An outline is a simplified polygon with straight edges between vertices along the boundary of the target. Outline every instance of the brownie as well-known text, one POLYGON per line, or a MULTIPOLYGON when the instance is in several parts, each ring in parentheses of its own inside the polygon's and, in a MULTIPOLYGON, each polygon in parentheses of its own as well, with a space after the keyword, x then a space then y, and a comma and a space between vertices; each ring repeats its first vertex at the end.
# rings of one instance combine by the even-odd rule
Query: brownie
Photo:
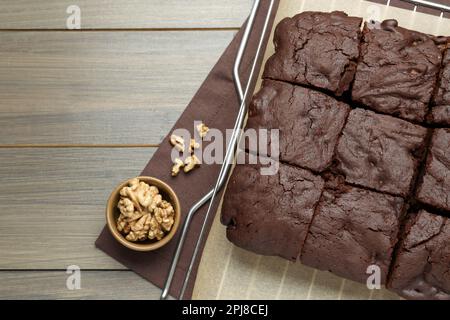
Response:
MULTIPOLYGON (((246 128, 259 129, 279 129, 279 148, 281 160, 317 172, 324 170, 331 164, 334 151, 339 136, 343 128, 350 109, 348 105, 317 91, 277 81, 265 80, 261 90, 255 96, 249 108, 249 116, 246 128)), ((258 144, 246 146, 250 152, 254 153, 258 151, 258 144)), ((267 150, 271 151, 271 142, 269 133, 267 150)))
POLYGON ((369 110, 355 109, 351 111, 336 150, 335 171, 343 175, 348 183, 391 194, 406 197, 410 192, 418 170, 419 163, 422 159, 425 148, 427 129, 390 116, 377 114, 369 110))
POLYGON ((450 126, 450 49, 448 49, 444 55, 444 57, 441 71, 437 88, 436 95, 434 98, 434 105, 431 110, 429 120, 431 123, 441 125, 450 126))
POLYGON ((428 122, 439 126, 450 126, 450 103, 449 105, 445 105, 433 106, 429 115, 428 116, 428 122))
POLYGON ((432 214, 423 210, 417 214, 411 215, 406 228, 404 238, 397 253, 388 284, 388 288, 396 292, 405 298, 420 300, 425 299, 450 300, 450 222, 448 218, 432 214))
POLYGON ((425 166, 425 172, 417 192, 417 199, 424 203, 439 209, 450 211, 450 129, 436 129, 433 134, 431 145, 425 166))
POLYGON ((318 206, 305 242, 301 256, 301 261, 306 265, 323 270, 327 270, 337 275, 356 281, 365 283, 368 277, 367 268, 372 265, 379 266, 381 273, 381 281, 383 285, 386 280, 393 251, 396 244, 404 203, 402 198, 375 192, 342 184, 331 187, 327 186, 324 191, 318 206))
POLYGON ((236 245, 259 254, 268 255, 277 255, 290 260, 296 261, 303 245, 314 210, 320 198, 324 183, 321 177, 315 175, 308 171, 284 164, 280 164, 276 175, 261 175, 260 171, 261 165, 237 165, 229 181, 222 208, 221 222, 227 226, 227 238, 236 245))
POLYGON ((277 25, 274 36, 275 54, 267 61, 263 77, 279 80, 325 89, 339 95, 348 90, 353 79, 356 67, 356 62, 359 56, 360 27, 363 19, 356 17, 350 17, 343 12, 336 11, 331 13, 313 12, 303 12, 291 18, 285 18, 277 25))
POLYGON ((437 79, 442 58, 440 50, 431 37, 425 34, 398 27, 396 20, 387 20, 380 24, 370 25, 366 23, 363 30, 363 41, 361 47, 361 56, 357 69, 353 86, 352 95, 353 100, 367 107, 379 112, 400 117, 404 119, 419 122, 424 121, 437 79))
POLYGON ((438 84, 437 94, 434 100, 436 105, 450 105, 450 48, 444 56, 443 63, 438 84))

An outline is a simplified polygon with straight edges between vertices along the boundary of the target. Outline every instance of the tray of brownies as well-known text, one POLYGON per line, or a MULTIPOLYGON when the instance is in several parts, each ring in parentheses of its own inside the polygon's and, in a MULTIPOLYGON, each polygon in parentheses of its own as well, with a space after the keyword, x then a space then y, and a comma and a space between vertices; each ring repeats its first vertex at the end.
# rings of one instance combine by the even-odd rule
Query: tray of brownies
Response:
MULTIPOLYGON (((288 286, 286 277, 294 277, 289 270, 299 263, 315 269, 300 272, 306 293, 302 297, 310 299, 318 269, 345 279, 336 286, 337 297, 342 299, 345 283, 361 283, 369 288, 372 275, 379 275, 378 284, 406 299, 450 299, 450 153, 450 36, 450 22, 442 13, 434 16, 416 12, 417 7, 378 12, 383 19, 377 20, 354 16, 339 10, 339 5, 327 12, 309 10, 321 4, 304 1, 296 5, 281 1, 261 74, 261 78, 249 107, 246 129, 278 129, 279 133, 276 175, 261 175, 261 164, 238 164, 231 175, 221 204, 220 221, 226 228, 226 238, 238 247, 257 254, 237 253, 230 248, 217 263, 218 256, 213 252, 223 246, 223 238, 216 236, 206 246, 200 269, 194 296, 203 297, 202 292, 214 279, 220 284, 217 297, 226 297, 226 290, 245 290, 247 298, 268 297, 249 290, 270 272, 277 298, 292 297, 283 293, 283 285, 288 286), (277 256, 287 260, 264 260, 266 256, 277 256), (250 280, 231 274, 233 268, 250 280)), ((366 13, 379 7, 361 0, 359 7, 346 11, 366 13)), ((257 154, 261 145, 246 144, 243 151, 247 157, 257 154)), ((350 8, 349 1, 338 1, 343 7, 350 8)), ((270 138, 265 141, 269 151, 273 142, 270 138)), ((223 232, 217 220, 213 227, 223 232)))

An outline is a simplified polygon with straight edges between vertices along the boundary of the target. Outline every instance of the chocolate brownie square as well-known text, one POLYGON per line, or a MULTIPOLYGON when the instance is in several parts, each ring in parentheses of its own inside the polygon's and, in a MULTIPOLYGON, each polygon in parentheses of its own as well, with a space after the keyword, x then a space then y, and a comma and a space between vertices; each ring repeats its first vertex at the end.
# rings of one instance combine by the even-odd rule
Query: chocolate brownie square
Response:
MULTIPOLYGON (((317 172, 324 170, 331 164, 334 151, 339 136, 343 128, 350 109, 348 105, 317 91, 277 81, 265 80, 261 90, 254 97, 249 109, 249 116, 246 129, 279 129, 279 148, 281 160, 317 172)), ((258 152, 258 145, 249 143, 247 147, 250 152, 254 153, 258 152)), ((267 150, 270 151, 272 142, 268 133, 268 140, 267 150)), ((262 155, 271 155, 269 152, 262 155)))
POLYGON ((267 61, 263 77, 272 79, 279 80, 325 89, 339 95, 348 90, 353 79, 356 68, 356 62, 359 56, 360 27, 363 19, 356 17, 349 17, 343 12, 334 11, 330 13, 316 12, 303 12, 291 18, 285 18, 277 25, 274 36, 275 54, 267 61))
POLYGON ((280 163, 278 172, 274 175, 262 175, 260 171, 261 165, 237 165, 230 179, 223 201, 221 220, 223 224, 227 226, 227 238, 236 245, 256 253, 266 255, 277 255, 290 260, 296 261, 303 245, 314 210, 320 198, 324 183, 321 177, 317 176, 306 170, 280 163))
POLYGON ((352 99, 378 112, 389 114, 417 122, 424 121, 437 79, 442 58, 440 50, 431 37, 422 33, 398 27, 396 20, 387 20, 380 24, 372 25, 365 24, 363 32, 363 42, 361 48, 361 56, 356 73, 352 93, 352 99))
POLYGON ((392 270, 388 284, 388 288, 407 299, 412 299, 421 300, 425 299, 450 300, 450 223, 449 219, 422 210, 417 214, 410 215, 410 219, 406 225, 404 238, 401 242, 392 270))
POLYGON ((411 189, 418 170, 418 166, 425 150, 427 129, 390 116, 377 114, 369 110, 355 109, 351 111, 336 150, 335 168, 338 173, 344 175, 347 182, 374 190, 404 197, 408 195, 411 189))
POLYGON ((444 57, 441 71, 437 89, 436 94, 434 98, 434 105, 431 110, 429 121, 434 124, 450 126, 450 49, 448 49, 445 54, 444 57))
POLYGON ((433 134, 430 150, 427 159, 425 167, 425 172, 417 192, 417 199, 424 203, 440 209, 450 211, 450 129, 436 129, 433 134))
POLYGON ((367 271, 368 267, 374 265, 380 267, 381 283, 385 284, 394 247, 396 245, 400 222, 403 211, 404 202, 402 198, 379 193, 342 184, 330 188, 326 186, 318 206, 305 242, 301 256, 301 262, 309 266, 323 270, 327 270, 337 275, 356 281, 365 283, 368 277, 367 271))

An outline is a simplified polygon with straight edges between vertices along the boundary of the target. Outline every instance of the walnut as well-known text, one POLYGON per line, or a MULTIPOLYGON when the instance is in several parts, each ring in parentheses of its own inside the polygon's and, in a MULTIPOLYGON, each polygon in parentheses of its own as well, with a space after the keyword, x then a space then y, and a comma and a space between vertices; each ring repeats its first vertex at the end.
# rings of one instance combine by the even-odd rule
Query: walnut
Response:
POLYGON ((177 158, 176 157, 174 164, 172 168, 171 175, 173 176, 177 176, 180 170, 184 165, 184 163, 181 159, 177 158))
POLYGON ((164 232, 161 230, 161 226, 160 225, 155 218, 152 218, 150 221, 150 229, 148 233, 148 238, 152 240, 153 239, 161 240, 164 236, 164 232))
POLYGON ((146 207, 150 205, 154 201, 153 199, 158 193, 159 195, 159 190, 154 186, 150 186, 144 182, 140 182, 137 178, 130 181, 129 186, 121 189, 120 195, 124 197, 128 197, 128 201, 127 198, 121 199, 118 206, 121 212, 122 213, 127 216, 130 214, 129 212, 125 213, 124 212, 132 210, 132 205, 137 208, 139 212, 143 211, 142 207, 146 207))
POLYGON ((203 123, 199 123, 201 124, 198 124, 196 128, 197 130, 197 131, 202 139, 205 137, 209 130, 209 128, 203 123))
POLYGON ((129 183, 129 187, 125 187, 120 190, 120 195, 124 197, 128 197, 132 202, 134 206, 138 209, 138 211, 142 212, 142 209, 137 198, 136 197, 135 191, 138 189, 139 185, 139 180, 137 179, 132 179, 129 183))
POLYGON ((147 239, 153 239, 160 240, 164 237, 166 233, 170 231, 174 222, 174 210, 171 203, 163 199, 157 187, 151 186, 144 182, 141 182, 137 179, 132 179, 128 185, 120 190, 121 197, 117 206, 120 212, 120 214, 116 222, 117 230, 125 235, 126 239, 130 241, 143 241, 147 239))
POLYGON ((135 208, 133 202, 128 198, 121 198, 118 204, 118 207, 122 215, 124 215, 125 217, 129 217, 134 214, 135 208))
POLYGON ((179 136, 172 134, 170 137, 170 143, 180 152, 184 152, 185 148, 185 143, 183 138, 179 136))
POLYGON ((125 218, 123 214, 120 214, 120 215, 117 221, 116 225, 119 232, 121 232, 125 229, 128 224, 128 223, 125 218))
POLYGON ((161 207, 156 208, 154 216, 157 221, 162 227, 165 231, 170 231, 171 228, 174 222, 174 210, 172 205, 168 202, 164 200, 163 200, 160 206, 161 207))
POLYGON ((152 200, 153 200, 148 207, 148 210, 151 214, 155 209, 155 208, 161 204, 162 200, 162 196, 159 194, 157 195, 155 195, 152 200))
POLYGON ((135 191, 136 195, 137 198, 140 204, 145 207, 149 206, 154 200, 154 196, 155 197, 159 194, 159 190, 154 186, 150 186, 147 184, 143 182, 141 182, 138 189, 135 191))
POLYGON ((191 139, 190 142, 189 148, 189 152, 192 154, 195 150, 196 148, 197 150, 200 146, 201 145, 194 140, 196 139, 191 139))
POLYGON ((142 231, 148 231, 150 228, 149 224, 150 224, 151 215, 150 214, 146 214, 140 218, 131 228, 131 230, 135 232, 142 231))
POLYGON ((127 240, 135 242, 138 241, 142 241, 146 240, 147 236, 147 232, 142 230, 143 231, 136 231, 138 232, 132 231, 126 236, 126 238, 127 240))
POLYGON ((200 160, 194 155, 193 155, 186 158, 184 164, 185 164, 184 168, 184 172, 187 173, 194 169, 196 166, 200 164, 200 160))

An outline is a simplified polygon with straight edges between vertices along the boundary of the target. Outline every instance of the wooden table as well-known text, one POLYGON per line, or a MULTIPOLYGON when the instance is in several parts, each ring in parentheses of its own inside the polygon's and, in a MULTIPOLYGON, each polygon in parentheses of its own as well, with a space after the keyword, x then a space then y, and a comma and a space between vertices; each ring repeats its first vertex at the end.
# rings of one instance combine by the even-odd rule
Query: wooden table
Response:
POLYGON ((138 174, 181 113, 248 14, 252 0, 197 0, 193 1, 171 0, 40 0, 2 0, 0 4, 0 268, 0 299, 69 299, 73 298, 94 299, 116 298, 127 299, 154 299, 159 297, 159 290, 94 247, 94 242, 105 223, 104 214, 105 203, 112 188, 122 180, 138 174), (81 269, 81 290, 68 290, 66 286, 66 267, 77 264, 81 269), (81 10, 81 30, 66 30, 67 6, 77 4, 81 10))

